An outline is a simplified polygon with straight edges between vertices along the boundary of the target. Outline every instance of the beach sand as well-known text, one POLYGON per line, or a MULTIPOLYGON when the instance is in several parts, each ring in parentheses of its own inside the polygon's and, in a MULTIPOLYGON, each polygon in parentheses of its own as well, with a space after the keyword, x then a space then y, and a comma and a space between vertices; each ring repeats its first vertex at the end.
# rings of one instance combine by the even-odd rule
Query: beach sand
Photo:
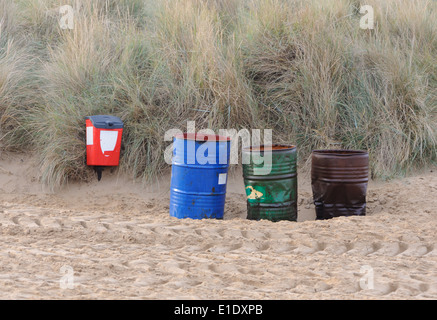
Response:
POLYGON ((180 220, 169 216, 169 175, 147 187, 115 172, 104 171, 102 180, 83 183, 71 183, 54 193, 48 192, 38 183, 34 160, 21 155, 2 153, 0 157, 0 288, 0 299, 437 299, 437 222, 437 169, 427 169, 410 177, 384 182, 370 181, 367 197, 368 208, 366 217, 344 217, 315 222, 309 172, 299 172, 299 222, 250 221, 246 219, 246 202, 241 171, 234 170, 229 180, 224 220, 180 220))

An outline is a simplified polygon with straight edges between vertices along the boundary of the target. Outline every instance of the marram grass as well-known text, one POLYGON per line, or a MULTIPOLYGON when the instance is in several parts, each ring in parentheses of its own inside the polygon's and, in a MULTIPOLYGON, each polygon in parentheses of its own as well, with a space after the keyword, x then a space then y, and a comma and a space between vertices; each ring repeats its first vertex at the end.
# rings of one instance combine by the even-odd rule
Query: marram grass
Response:
POLYGON ((312 149, 338 147, 370 150, 372 176, 385 178, 407 173, 411 169, 425 166, 436 161, 437 133, 437 2, 430 0, 391 0, 387 1, 331 0, 290 1, 268 0, 121 0, 82 1, 76 0, 0 0, 0 135, 2 148, 33 151, 38 156, 42 181, 54 189, 69 180, 87 180, 92 172, 86 165, 84 116, 95 114, 118 115, 125 123, 122 148, 121 169, 135 177, 150 179, 166 170, 163 153, 168 144, 164 139, 165 132, 173 128, 186 129, 187 121, 196 121, 196 128, 273 129, 274 141, 298 144, 300 163, 305 164, 312 149), (374 30, 360 30, 360 7, 365 4, 375 8, 374 30), (74 28, 63 30, 59 25, 61 5, 71 5, 74 9, 74 28))

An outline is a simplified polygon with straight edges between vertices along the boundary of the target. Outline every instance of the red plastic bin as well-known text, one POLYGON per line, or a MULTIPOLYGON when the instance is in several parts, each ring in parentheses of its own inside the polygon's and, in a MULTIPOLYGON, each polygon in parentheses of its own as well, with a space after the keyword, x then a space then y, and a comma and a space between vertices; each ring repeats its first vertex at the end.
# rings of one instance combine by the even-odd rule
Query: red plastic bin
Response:
POLYGON ((86 143, 87 165, 92 166, 118 166, 119 164, 120 153, 123 128, 123 122, 117 117, 105 115, 97 115, 95 116, 90 116, 86 117, 86 143))

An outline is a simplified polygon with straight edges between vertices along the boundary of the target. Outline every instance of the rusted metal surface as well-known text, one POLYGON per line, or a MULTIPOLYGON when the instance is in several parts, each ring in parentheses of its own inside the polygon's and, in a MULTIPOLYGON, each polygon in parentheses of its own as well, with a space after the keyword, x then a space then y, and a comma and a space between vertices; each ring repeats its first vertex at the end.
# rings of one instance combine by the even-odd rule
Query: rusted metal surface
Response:
POLYGON ((250 164, 243 164, 243 174, 247 198, 247 218, 254 220, 265 219, 273 221, 286 220, 297 221, 297 181, 296 158, 296 146, 273 145, 271 148, 272 156, 271 167, 268 174, 263 174, 257 173, 257 169, 267 166, 265 162, 260 161, 260 157, 265 157, 264 152, 268 152, 267 147, 263 146, 243 149, 243 157, 250 157, 250 164))
POLYGON ((314 203, 316 208, 316 219, 328 219, 341 216, 366 215, 366 196, 369 172, 369 157, 367 151, 357 150, 313 150, 312 156, 311 179, 314 203))

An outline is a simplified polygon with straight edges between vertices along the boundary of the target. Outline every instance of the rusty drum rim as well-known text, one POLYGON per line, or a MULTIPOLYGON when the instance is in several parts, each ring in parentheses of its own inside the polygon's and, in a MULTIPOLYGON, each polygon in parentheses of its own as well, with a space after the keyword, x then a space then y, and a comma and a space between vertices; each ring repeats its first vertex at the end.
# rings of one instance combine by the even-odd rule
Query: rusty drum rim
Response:
POLYGON ((255 146, 246 147, 242 149, 242 151, 251 153, 252 152, 262 152, 266 151, 263 149, 266 147, 271 147, 271 150, 267 150, 273 152, 277 152, 290 151, 297 148, 297 146, 295 145, 275 144, 271 145, 262 145, 254 147, 255 146))
POLYGON ((368 155, 368 151, 364 150, 360 150, 340 149, 318 149, 312 151, 312 154, 323 156, 335 156, 342 157, 359 156, 368 155))

